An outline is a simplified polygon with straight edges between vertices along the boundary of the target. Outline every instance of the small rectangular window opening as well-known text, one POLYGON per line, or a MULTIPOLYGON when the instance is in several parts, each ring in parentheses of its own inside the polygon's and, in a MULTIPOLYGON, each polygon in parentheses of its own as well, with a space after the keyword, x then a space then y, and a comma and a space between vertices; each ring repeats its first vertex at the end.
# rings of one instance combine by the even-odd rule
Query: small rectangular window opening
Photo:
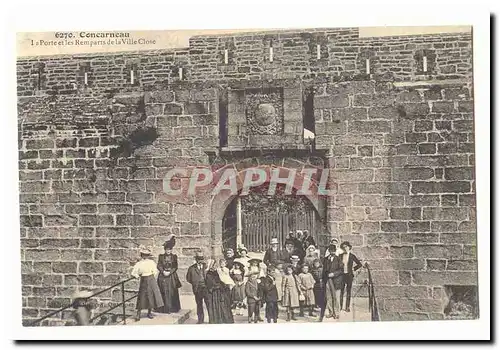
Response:
POLYGON ((423 56, 423 72, 427 72, 428 69, 427 64, 427 57, 425 56, 423 56))
POLYGON ((370 60, 368 57, 366 60, 366 74, 370 74, 370 60))
POLYGON ((321 45, 319 44, 317 44, 316 49, 316 57, 318 60, 321 59, 321 45))
POLYGON ((130 71, 130 84, 133 85, 134 85, 135 81, 135 73, 133 67, 130 71))
POLYGON ((273 45, 272 41, 270 41, 269 54, 269 62, 273 62, 274 56, 273 58, 274 54, 273 49, 273 45))
POLYGON ((224 52, 224 64, 228 64, 229 61, 228 56, 228 49, 225 49, 224 52))
POLYGON ((178 70, 178 75, 180 80, 183 80, 183 69, 181 66, 178 70))

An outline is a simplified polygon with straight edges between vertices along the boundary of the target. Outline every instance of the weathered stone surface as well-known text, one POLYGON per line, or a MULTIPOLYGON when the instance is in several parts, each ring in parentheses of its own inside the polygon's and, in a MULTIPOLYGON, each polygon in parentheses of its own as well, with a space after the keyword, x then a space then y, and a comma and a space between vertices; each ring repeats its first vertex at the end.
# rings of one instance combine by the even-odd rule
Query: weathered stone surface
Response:
POLYGON ((476 270, 473 108, 471 83, 455 83, 451 85, 420 82, 417 88, 404 85, 417 77, 415 55, 423 45, 435 48, 436 62, 443 62, 432 72, 433 79, 471 79, 470 34, 458 34, 445 38, 434 35, 408 37, 358 38, 357 28, 324 32, 330 39, 320 52, 326 56, 318 61, 309 56, 310 32, 301 31, 272 36, 277 62, 263 62, 251 48, 268 44, 265 34, 223 36, 224 41, 237 42, 237 49, 229 48, 230 65, 220 64, 221 36, 191 37, 189 49, 85 56, 46 58, 43 94, 39 96, 25 72, 37 72, 36 61, 20 59, 18 63, 19 166, 24 317, 38 317, 68 299, 77 287, 103 288, 128 277, 140 244, 151 245, 155 254, 161 252, 165 237, 172 232, 178 236, 174 251, 179 257, 179 274, 187 293, 191 290, 183 278, 195 252, 202 250, 208 256, 220 254, 222 243, 221 228, 226 202, 213 206, 211 196, 170 198, 163 190, 163 178, 171 168, 235 163, 238 170, 258 164, 283 165, 299 171, 308 164, 309 151, 304 152, 302 115, 314 116, 316 165, 331 167, 333 199, 320 197, 321 213, 331 231, 318 239, 322 252, 330 234, 353 243, 356 255, 372 264, 381 311, 392 320, 442 319, 443 313, 432 291, 457 280, 455 273, 465 273, 464 284, 476 270), (247 89, 270 89, 283 87, 284 135, 247 139, 246 114, 242 104, 247 89), (78 66, 83 59, 91 65, 91 92, 81 88, 78 66), (373 76, 366 76, 363 67, 366 47, 373 51, 373 76), (128 72, 130 62, 139 62, 136 86, 119 72, 128 72), (227 149, 225 143, 223 120, 229 120, 227 149), (61 82, 75 80, 78 86, 68 90, 61 82), (183 81, 179 80, 179 67, 185 68, 183 81), (453 52, 457 46, 468 49, 453 52), (331 150, 332 158, 323 156, 331 150), (275 156, 281 152, 292 156, 275 156))
POLYGON ((446 271, 442 272, 428 271, 425 272, 417 271, 412 272, 413 282, 416 285, 432 285, 436 286, 449 285, 477 285, 477 272, 456 272, 446 271))

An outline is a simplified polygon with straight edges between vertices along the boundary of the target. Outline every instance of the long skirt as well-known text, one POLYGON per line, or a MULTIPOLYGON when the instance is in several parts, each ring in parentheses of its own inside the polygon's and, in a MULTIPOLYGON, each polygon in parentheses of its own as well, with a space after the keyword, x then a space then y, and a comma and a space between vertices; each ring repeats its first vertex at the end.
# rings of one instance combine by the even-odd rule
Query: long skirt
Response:
POLYGON ((219 324, 234 323, 234 321, 231 309, 231 301, 230 296, 229 289, 223 288, 212 289, 208 294, 208 302, 207 309, 209 317, 209 324, 219 324))
POLYGON ((136 307, 137 310, 150 309, 157 309, 163 307, 163 300, 156 280, 153 275, 141 277, 136 307))
POLYGON ((179 279, 176 273, 174 273, 168 276, 165 276, 160 273, 158 277, 158 284, 161 294, 163 301, 164 306, 156 310, 161 313, 174 313, 178 312, 181 308, 179 294, 177 286, 180 284, 179 279))

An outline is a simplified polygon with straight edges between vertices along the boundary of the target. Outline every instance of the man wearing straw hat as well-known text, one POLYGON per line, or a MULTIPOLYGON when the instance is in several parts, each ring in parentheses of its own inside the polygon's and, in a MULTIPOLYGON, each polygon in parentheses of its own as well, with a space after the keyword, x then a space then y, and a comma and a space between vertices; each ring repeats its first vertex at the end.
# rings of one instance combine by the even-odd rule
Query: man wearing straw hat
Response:
POLYGON ((265 263, 268 267, 270 264, 275 264, 277 261, 286 259, 285 258, 285 256, 284 251, 279 248, 278 238, 271 238, 270 247, 271 248, 267 249, 264 255, 263 259, 264 265, 265 263))

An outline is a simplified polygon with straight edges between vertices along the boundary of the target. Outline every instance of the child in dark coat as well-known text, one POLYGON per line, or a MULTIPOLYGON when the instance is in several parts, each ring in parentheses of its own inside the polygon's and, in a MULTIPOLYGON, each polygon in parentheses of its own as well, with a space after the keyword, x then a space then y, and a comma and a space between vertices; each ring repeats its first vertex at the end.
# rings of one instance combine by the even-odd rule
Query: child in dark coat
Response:
POLYGON ((311 273, 315 281, 314 287, 313 288, 315 301, 317 307, 321 309, 324 305, 325 301, 325 296, 324 287, 322 279, 322 272, 323 274, 321 262, 320 258, 313 261, 313 265, 311 269, 311 273))
POLYGON ((263 277, 260 284, 261 289, 262 293, 262 301, 266 303, 265 312, 265 316, 268 323, 271 323, 271 319, 274 323, 277 323, 278 315, 278 292, 276 282, 274 275, 275 275, 276 271, 275 267, 270 266, 267 272, 267 276, 263 277))
POLYGON ((252 272, 249 277, 248 281, 246 283, 245 288, 245 292, 247 300, 248 310, 248 323, 253 323, 251 322, 257 323, 260 317, 259 313, 261 300, 261 294, 258 281, 258 272, 252 272))

